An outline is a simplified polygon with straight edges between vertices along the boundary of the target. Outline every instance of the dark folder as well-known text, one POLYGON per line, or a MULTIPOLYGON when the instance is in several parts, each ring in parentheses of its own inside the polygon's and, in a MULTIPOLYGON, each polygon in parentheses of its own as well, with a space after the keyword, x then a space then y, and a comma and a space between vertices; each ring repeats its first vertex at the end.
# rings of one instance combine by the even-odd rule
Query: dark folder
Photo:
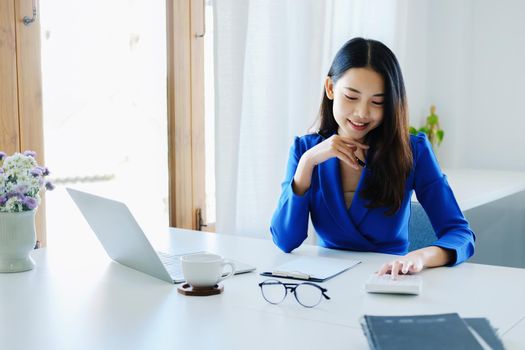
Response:
MULTIPOLYGON (((484 349, 471 331, 464 320, 456 313, 448 314, 425 315, 403 316, 372 316, 366 315, 361 318, 361 325, 366 336, 371 349, 389 350, 408 349, 426 349, 430 350, 437 349, 459 350, 484 349)), ((481 342, 490 343, 486 337, 488 333, 494 333, 489 336, 492 341, 499 342, 503 348, 501 342, 488 322, 473 321, 476 325, 470 327, 483 330, 475 332, 481 338, 481 342)))
POLYGON ((476 332, 487 344, 492 350, 504 350, 504 346, 501 340, 498 336, 495 330, 490 323, 487 318, 463 318, 470 328, 476 332))

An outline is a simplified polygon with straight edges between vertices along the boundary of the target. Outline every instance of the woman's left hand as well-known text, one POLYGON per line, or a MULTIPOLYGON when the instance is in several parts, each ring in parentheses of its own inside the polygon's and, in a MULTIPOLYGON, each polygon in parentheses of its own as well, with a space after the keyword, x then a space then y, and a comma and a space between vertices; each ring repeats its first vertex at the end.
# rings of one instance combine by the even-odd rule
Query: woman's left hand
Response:
POLYGON ((377 273, 378 275, 391 274, 394 280, 398 275, 403 274, 412 274, 420 272, 424 267, 423 258, 417 254, 408 254, 383 265, 382 266, 377 273))
POLYGON ((428 246, 411 252, 392 261, 383 265, 376 274, 380 275, 391 274, 394 280, 399 274, 411 274, 420 272, 425 268, 435 267, 452 264, 456 261, 456 254, 454 250, 447 249, 437 246, 428 246))

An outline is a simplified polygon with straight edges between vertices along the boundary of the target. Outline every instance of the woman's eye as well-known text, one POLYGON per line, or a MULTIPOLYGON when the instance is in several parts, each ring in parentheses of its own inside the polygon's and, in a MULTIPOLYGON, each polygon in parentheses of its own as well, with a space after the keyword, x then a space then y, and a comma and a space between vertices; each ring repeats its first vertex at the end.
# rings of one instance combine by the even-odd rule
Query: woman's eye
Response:
POLYGON ((357 97, 353 97, 351 96, 345 95, 346 99, 347 97, 348 99, 353 101, 359 99, 357 97))
POLYGON ((377 101, 372 101, 373 104, 377 106, 382 106, 383 104, 382 100, 381 102, 377 101))

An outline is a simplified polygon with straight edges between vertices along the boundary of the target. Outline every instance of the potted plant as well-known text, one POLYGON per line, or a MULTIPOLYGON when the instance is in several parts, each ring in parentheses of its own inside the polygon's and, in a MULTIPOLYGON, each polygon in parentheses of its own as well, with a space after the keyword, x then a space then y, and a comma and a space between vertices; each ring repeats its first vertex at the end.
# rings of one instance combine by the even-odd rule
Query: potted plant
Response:
POLYGON ((8 157, 4 152, 0 152, 0 272, 16 272, 29 270, 36 266, 29 253, 34 249, 36 241, 35 222, 35 214, 41 199, 39 194, 42 189, 53 190, 53 185, 44 178, 49 175, 49 170, 45 167, 38 165, 33 151, 26 151, 22 153, 15 153, 8 157))
POLYGON ((435 150, 436 146, 439 146, 443 140, 444 136, 444 131, 440 127, 439 122, 439 118, 436 114, 436 108, 433 104, 430 108, 430 115, 426 117, 426 122, 424 126, 418 129, 411 126, 409 130, 411 134, 416 135, 420 132, 422 132, 426 134, 434 150, 435 150))

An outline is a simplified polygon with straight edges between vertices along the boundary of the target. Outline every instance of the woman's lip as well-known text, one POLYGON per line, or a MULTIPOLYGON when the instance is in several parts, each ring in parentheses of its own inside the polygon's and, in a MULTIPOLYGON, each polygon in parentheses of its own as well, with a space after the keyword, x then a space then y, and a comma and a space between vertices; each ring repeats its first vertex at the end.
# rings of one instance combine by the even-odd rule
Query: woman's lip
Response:
POLYGON ((364 125, 357 125, 353 123, 350 119, 347 119, 352 128, 356 130, 361 131, 367 128, 367 127, 369 123, 364 123, 364 125))

